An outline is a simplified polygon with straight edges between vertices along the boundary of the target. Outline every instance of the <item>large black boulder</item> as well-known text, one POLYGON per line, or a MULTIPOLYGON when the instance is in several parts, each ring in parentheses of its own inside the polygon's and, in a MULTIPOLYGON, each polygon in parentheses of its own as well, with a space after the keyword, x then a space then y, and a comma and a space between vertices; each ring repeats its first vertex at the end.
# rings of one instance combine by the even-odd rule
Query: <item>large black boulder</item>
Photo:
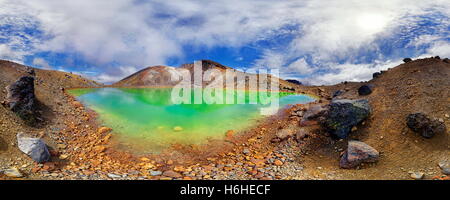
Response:
POLYGON ((353 126, 357 125, 370 116, 371 110, 368 100, 363 99, 357 100, 353 100, 343 99, 341 100, 333 100, 331 104, 328 105, 328 109, 322 116, 320 121, 323 127, 330 133, 342 139, 347 138, 353 126))
POLYGON ((439 134, 443 134, 446 132, 446 128, 445 124, 435 119, 431 119, 426 115, 422 113, 415 113, 408 115, 406 119, 407 123, 407 126, 413 131, 422 135, 423 137, 428 138, 432 138, 434 135, 439 134))
POLYGON ((412 61, 412 59, 410 58, 406 58, 402 60, 404 61, 403 62, 407 63, 412 61))
POLYGON ((19 116, 23 120, 29 125, 35 125, 37 121, 37 102, 36 97, 34 91, 34 78, 31 76, 23 76, 17 80, 17 81, 6 87, 7 93, 5 104, 7 108, 8 108, 19 116))
POLYGON ((359 88, 358 90, 358 94, 361 95, 368 95, 372 93, 374 86, 371 84, 367 84, 369 85, 364 85, 359 88))

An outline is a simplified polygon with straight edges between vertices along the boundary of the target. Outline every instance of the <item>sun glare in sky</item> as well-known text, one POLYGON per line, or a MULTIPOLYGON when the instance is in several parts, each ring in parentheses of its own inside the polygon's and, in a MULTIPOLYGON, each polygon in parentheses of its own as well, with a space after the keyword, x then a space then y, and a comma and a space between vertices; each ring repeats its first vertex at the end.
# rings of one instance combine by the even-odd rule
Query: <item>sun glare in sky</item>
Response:
POLYGON ((389 23, 390 22, 389 18, 380 14, 372 13, 367 13, 369 14, 364 14, 358 17, 357 18, 357 24, 360 29, 365 32, 369 34, 375 34, 380 32, 384 30, 389 23))

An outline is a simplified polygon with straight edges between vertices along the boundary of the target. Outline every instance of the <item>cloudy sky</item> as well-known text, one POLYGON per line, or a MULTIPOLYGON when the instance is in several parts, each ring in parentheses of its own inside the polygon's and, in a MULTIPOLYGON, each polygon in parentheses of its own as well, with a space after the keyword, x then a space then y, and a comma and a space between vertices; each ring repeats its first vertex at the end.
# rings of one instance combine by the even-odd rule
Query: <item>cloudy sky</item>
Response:
POLYGON ((294 78, 310 84, 331 84, 347 80, 352 81, 370 80, 373 72, 395 66, 405 57, 415 58, 438 55, 450 58, 450 5, 447 0, 260 0, 229 0, 225 1, 203 0, 76 0, 0 0, 0 59, 5 59, 40 68, 69 71, 82 74, 103 82, 115 81, 145 67, 155 65, 164 65, 175 66, 201 59, 210 59, 238 69, 279 68, 283 78, 294 78))

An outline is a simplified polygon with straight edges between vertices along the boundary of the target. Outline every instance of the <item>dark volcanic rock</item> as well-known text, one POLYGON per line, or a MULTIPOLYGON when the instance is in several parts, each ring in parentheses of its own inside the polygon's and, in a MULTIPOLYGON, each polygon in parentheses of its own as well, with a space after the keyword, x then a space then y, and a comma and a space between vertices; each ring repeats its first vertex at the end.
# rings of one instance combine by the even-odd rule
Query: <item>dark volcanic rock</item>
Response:
POLYGON ((450 59, 446 58, 442 60, 446 63, 450 63, 450 59))
POLYGON ((18 147, 21 151, 29 156, 35 161, 39 163, 43 163, 49 160, 50 158, 50 154, 46 145, 41 139, 37 138, 33 138, 24 136, 22 133, 18 133, 20 134, 17 134, 18 147))
POLYGON ((37 102, 34 91, 34 78, 30 76, 23 76, 17 80, 17 81, 6 87, 7 92, 6 103, 5 103, 8 108, 19 116, 23 120, 30 125, 34 125, 37 121, 37 102))
POLYGON ((347 138, 353 126, 357 125, 367 118, 370 114, 371 110, 368 100, 363 99, 357 100, 350 100, 344 99, 342 100, 333 100, 328 109, 321 118, 321 122, 322 126, 328 130, 332 134, 340 138, 347 138))
POLYGON ((33 68, 29 67, 28 69, 27 67, 27 73, 32 76, 35 76, 35 70, 33 68))
POLYGON ((287 79, 286 81, 292 83, 299 85, 303 85, 302 84, 300 81, 291 79, 287 79))
POLYGON ((422 136, 426 138, 430 138, 437 134, 445 134, 446 132, 446 127, 444 123, 440 122, 437 120, 433 120, 428 124, 430 125, 426 126, 422 132, 422 136))
POLYGON ((446 132, 446 128, 445 124, 435 119, 433 120, 429 118, 429 117, 422 113, 415 113, 407 116, 407 126, 413 131, 420 134, 424 137, 426 138, 430 138, 434 136, 436 134, 443 134, 446 132))
POLYGON ((357 141, 349 141, 347 150, 346 150, 341 158, 340 163, 340 167, 345 169, 354 168, 361 164, 362 163, 366 163, 377 162, 379 158, 379 152, 372 147, 368 145, 365 143, 357 141))
POLYGON ((364 85, 359 88, 358 90, 358 94, 361 95, 368 95, 372 93, 374 86, 371 84, 367 84, 369 85, 364 85))
POLYGON ((35 76, 36 74, 36 73, 33 68, 29 67, 27 67, 27 73, 32 76, 35 76))
POLYGON ((423 128, 429 124, 430 120, 425 114, 421 113, 416 113, 408 115, 407 120, 407 124, 409 128, 415 132, 420 132, 423 128))
POLYGON ((338 90, 334 92, 332 96, 334 98, 341 95, 345 93, 345 91, 343 90, 338 90))
POLYGON ((402 60, 404 61, 403 62, 407 63, 412 61, 412 59, 410 58, 406 58, 402 60))
POLYGON ((373 79, 380 77, 382 74, 381 72, 377 72, 373 73, 373 79))
POLYGON ((295 91, 295 88, 293 88, 288 86, 284 86, 280 88, 283 90, 291 91, 295 91))

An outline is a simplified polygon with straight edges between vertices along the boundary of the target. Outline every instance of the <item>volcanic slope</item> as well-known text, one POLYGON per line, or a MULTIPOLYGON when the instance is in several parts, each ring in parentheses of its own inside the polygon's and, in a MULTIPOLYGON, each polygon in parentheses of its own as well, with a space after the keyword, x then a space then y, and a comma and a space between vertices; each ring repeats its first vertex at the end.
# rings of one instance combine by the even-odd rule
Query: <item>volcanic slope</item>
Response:
POLYGON ((343 99, 368 99, 372 108, 372 115, 364 124, 358 127, 356 131, 351 134, 351 139, 363 141, 381 152, 380 160, 376 165, 358 170, 347 170, 339 169, 338 164, 341 151, 337 149, 346 149, 346 140, 325 143, 321 148, 313 149, 314 153, 303 158, 305 164, 311 166, 310 169, 321 167, 329 171, 335 171, 346 179, 410 179, 408 172, 423 172, 428 178, 441 175, 438 163, 442 161, 450 159, 450 106, 450 63, 438 58, 427 58, 408 62, 382 72, 380 76, 367 82, 355 83, 342 83, 335 85, 321 87, 331 96, 336 90, 343 90, 343 94, 337 97, 343 99), (409 114, 420 112, 444 122, 447 128, 447 133, 434 136, 430 139, 426 139, 411 131, 406 125, 406 118, 409 114), (370 95, 364 96, 358 95, 358 88, 366 84, 373 84, 373 91, 370 95))
MULTIPOLYGON (((7 94, 5 87, 14 82, 22 76, 30 76, 29 72, 34 70, 35 76, 35 93, 38 101, 39 109, 45 122, 37 127, 31 127, 27 125, 11 111, 3 106, 0 106, 0 168, 7 168, 11 163, 18 162, 16 159, 25 160, 30 160, 25 155, 17 149, 16 133, 23 132, 29 135, 52 135, 47 133, 59 132, 57 131, 63 128, 62 121, 68 110, 71 105, 65 97, 63 89, 66 88, 91 87, 101 87, 102 84, 84 78, 78 75, 58 71, 37 69, 29 67, 16 63, 4 60, 0 60, 0 101, 4 100, 7 94)), ((51 138, 44 136, 44 139, 52 143, 51 138)))
MULTIPOLYGON (((179 67, 158 66, 148 67, 137 72, 113 84, 112 87, 172 87, 180 83, 181 79, 177 77, 179 77, 183 70, 188 70, 191 77, 191 83, 194 83, 193 79, 194 75, 194 64, 184 64, 179 67)), ((202 85, 212 87, 212 86, 223 87, 225 83, 219 79, 216 79, 217 75, 224 75, 226 70, 230 70, 235 75, 241 75, 243 76, 254 77, 256 81, 260 79, 253 74, 242 72, 213 61, 207 60, 201 60, 203 73, 204 72, 211 69, 215 70, 211 74, 212 79, 208 81, 203 81, 202 85)), ((280 85, 280 90, 294 91, 299 90, 300 85, 276 78, 280 85)), ((248 83, 248 80, 245 81, 248 83)))

